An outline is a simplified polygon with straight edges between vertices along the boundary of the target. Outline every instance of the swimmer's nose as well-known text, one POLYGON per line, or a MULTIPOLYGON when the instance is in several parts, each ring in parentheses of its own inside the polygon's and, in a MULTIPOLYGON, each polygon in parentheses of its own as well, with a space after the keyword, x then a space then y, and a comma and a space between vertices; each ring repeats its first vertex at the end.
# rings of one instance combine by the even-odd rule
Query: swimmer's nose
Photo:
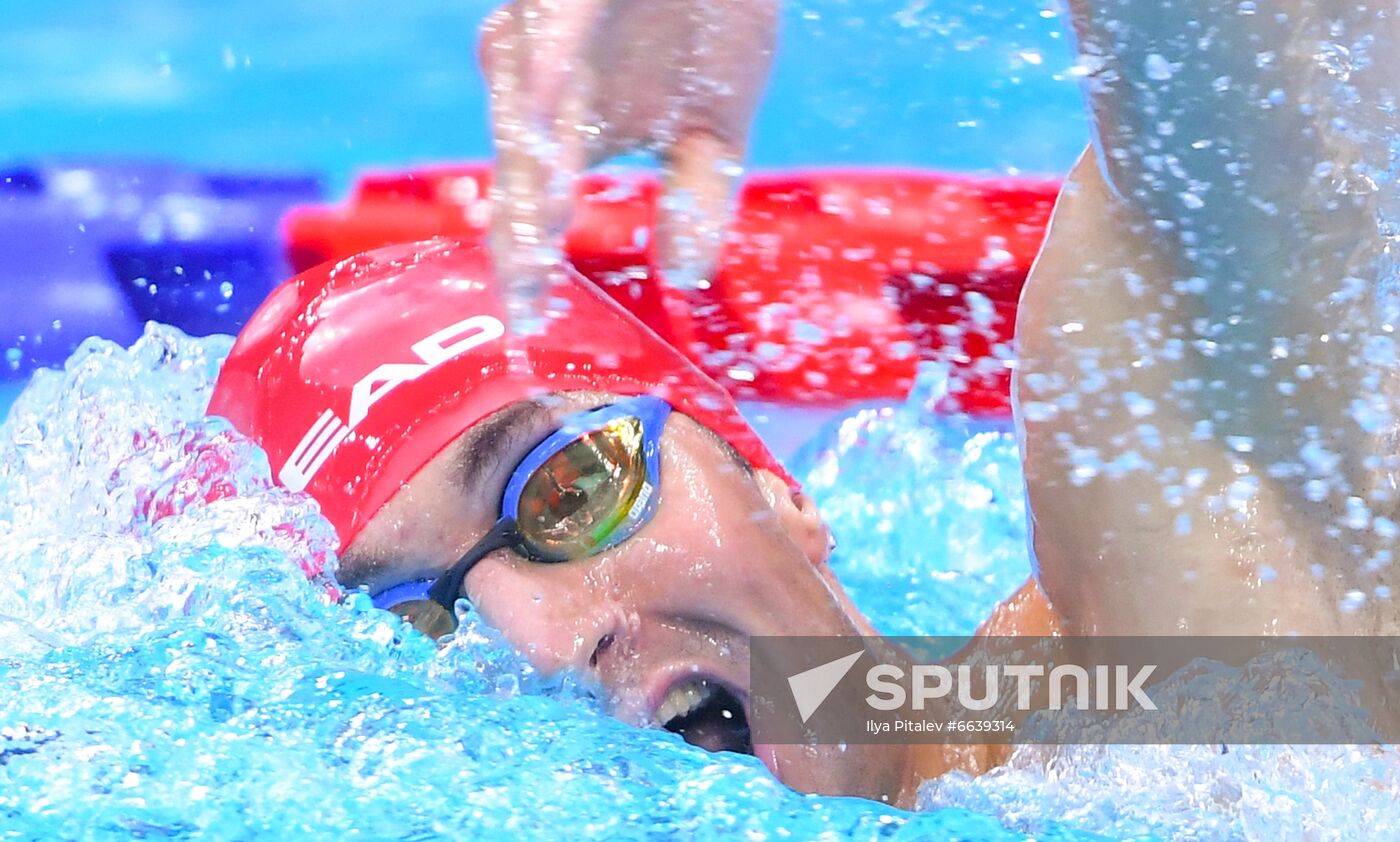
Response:
POLYGON ((549 676, 567 671, 588 672, 625 636, 628 612, 601 588, 552 586, 544 588, 526 576, 503 575, 494 578, 478 602, 483 617, 494 627, 500 630, 517 650, 525 654, 535 668, 549 676))
POLYGON ((613 612, 602 610, 591 610, 567 619, 557 619, 553 622, 534 620, 527 623, 511 623, 506 636, 514 638, 518 632, 521 638, 510 641, 527 656, 533 666, 546 675, 556 675, 570 671, 582 674, 596 669, 598 662, 615 644, 621 631, 618 616, 613 612))
POLYGON ((538 633, 535 637, 537 644, 535 653, 528 653, 533 664, 544 673, 553 675, 569 671, 583 675, 595 673, 601 660, 616 646, 625 629, 625 613, 615 606, 597 605, 576 613, 565 622, 557 623, 551 631, 538 633))

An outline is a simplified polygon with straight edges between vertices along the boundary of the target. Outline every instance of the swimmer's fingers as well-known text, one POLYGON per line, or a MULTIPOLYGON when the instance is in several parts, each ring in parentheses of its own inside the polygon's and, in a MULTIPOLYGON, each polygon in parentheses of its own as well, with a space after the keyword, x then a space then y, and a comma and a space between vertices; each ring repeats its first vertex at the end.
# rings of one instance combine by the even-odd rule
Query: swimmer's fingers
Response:
POLYGON ((563 232, 573 208, 573 186, 580 173, 602 157, 645 147, 659 148, 666 165, 667 195, 659 216, 657 249, 662 268, 682 286, 691 286, 713 273, 752 119, 771 65, 776 38, 779 0, 678 0, 635 7, 603 26, 604 15, 617 11, 614 0, 514 0, 488 19, 481 36, 482 66, 490 86, 498 159, 498 180, 492 237, 499 263, 518 267, 548 258, 563 232), (599 38, 622 44, 621 51, 599 48, 599 38), (660 103, 670 103, 670 115, 651 113, 660 103))
POLYGON ((588 69, 586 50, 589 40, 597 33, 602 16, 612 0, 514 0, 496 10, 481 27, 482 66, 494 59, 486 54, 489 47, 505 47, 511 49, 520 68, 520 85, 517 89, 538 114, 548 117, 567 111, 565 101, 570 91, 581 85, 588 69))
POLYGON ((581 41, 601 0, 566 3, 554 1, 508 3, 490 16, 482 27, 479 50, 481 65, 489 88, 497 159, 491 238, 498 265, 516 274, 537 275, 556 262, 555 249, 569 218, 572 205, 572 184, 585 165, 584 141, 572 127, 580 124, 584 92, 564 79, 576 64, 581 41))
POLYGON ((665 190, 658 212, 656 232, 656 253, 659 267, 668 283, 683 289, 694 289, 711 280, 717 265, 725 231, 730 220, 740 179, 743 148, 705 131, 689 131, 666 154, 665 190))
POLYGON ((765 89, 777 47, 780 17, 779 0, 718 0, 699 7, 692 60, 700 75, 689 94, 701 116, 707 116, 715 123, 710 129, 742 147, 765 89))
POLYGON ((712 278, 740 182, 750 131, 771 67, 776 46, 779 12, 779 0, 719 0, 695 7, 693 54, 689 57, 700 75, 687 85, 686 105, 672 143, 663 152, 667 190, 658 215, 657 252, 660 266, 673 285, 689 289, 712 278))
POLYGON ((488 89, 496 158, 491 235, 493 250, 499 265, 506 266, 517 262, 517 252, 526 241, 538 241, 544 226, 543 207, 534 199, 541 194, 535 189, 540 175, 529 153, 529 125, 533 121, 526 98, 521 95, 527 64, 523 56, 515 4, 510 4, 495 11, 483 24, 479 46, 479 59, 488 89))

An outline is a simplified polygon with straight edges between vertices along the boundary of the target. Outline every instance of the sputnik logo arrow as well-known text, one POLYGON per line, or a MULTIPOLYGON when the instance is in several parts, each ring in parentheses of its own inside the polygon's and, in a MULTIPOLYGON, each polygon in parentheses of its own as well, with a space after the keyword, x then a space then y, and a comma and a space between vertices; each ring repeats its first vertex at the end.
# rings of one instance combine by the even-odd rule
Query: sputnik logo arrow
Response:
POLYGON ((789 677, 788 681, 804 725, 830 694, 865 651, 861 650, 854 653, 789 677))

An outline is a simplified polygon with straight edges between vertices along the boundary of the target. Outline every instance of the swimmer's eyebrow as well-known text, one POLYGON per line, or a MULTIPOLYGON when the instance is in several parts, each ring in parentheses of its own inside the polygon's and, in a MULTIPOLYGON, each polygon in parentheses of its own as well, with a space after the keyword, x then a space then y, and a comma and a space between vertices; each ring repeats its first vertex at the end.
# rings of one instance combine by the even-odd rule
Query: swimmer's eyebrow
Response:
POLYGON ((459 454, 459 467, 455 474, 458 483, 463 490, 470 492, 480 489, 499 469, 504 458, 517 447, 520 439, 537 429, 553 413, 541 403, 527 400, 510 405, 481 423, 471 431, 463 442, 459 454))
MULTIPOLYGON (((460 440, 452 474, 454 484, 469 493, 480 490, 498 471, 503 459, 519 446, 519 441, 535 432, 553 413, 540 402, 528 400, 509 405, 469 430, 460 440)), ((337 576, 342 584, 355 587, 376 571, 391 570, 422 559, 413 559, 398 549, 351 548, 341 556, 337 576)))

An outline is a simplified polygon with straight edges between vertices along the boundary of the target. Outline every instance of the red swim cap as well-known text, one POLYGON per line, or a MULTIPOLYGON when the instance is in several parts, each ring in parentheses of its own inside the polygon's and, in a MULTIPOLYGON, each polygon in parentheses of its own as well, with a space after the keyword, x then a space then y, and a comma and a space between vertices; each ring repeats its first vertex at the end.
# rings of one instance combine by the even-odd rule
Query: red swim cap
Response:
POLYGON ((464 431, 508 404, 549 393, 585 389, 625 395, 654 394, 724 438, 756 468, 766 468, 791 481, 738 411, 730 396, 684 357, 590 283, 574 273, 551 294, 564 313, 531 336, 510 335, 488 252, 478 244, 439 239, 375 250, 336 264, 325 264, 294 277, 272 293, 242 331, 224 365, 208 413, 225 417, 266 449, 275 475, 286 488, 310 492, 338 533, 342 551, 407 480, 464 431))

